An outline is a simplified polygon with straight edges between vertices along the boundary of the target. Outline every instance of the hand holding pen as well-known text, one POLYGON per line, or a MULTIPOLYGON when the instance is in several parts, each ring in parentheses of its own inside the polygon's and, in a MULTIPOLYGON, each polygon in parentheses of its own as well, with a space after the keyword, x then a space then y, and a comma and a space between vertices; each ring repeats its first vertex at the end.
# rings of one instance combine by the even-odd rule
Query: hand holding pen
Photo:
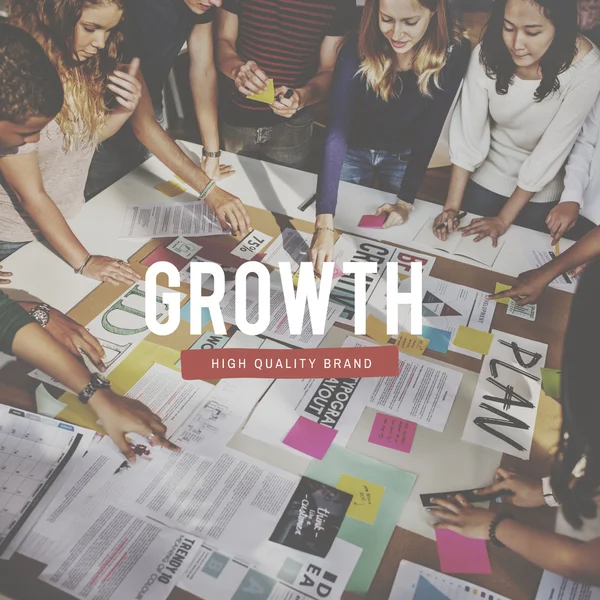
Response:
POLYGON ((433 231, 437 238, 445 242, 449 233, 451 233, 458 228, 461 219, 465 217, 468 213, 464 212, 459 213, 456 209, 446 209, 434 220, 433 231))
POLYGON ((275 91, 275 100, 271 106, 272 110, 278 115, 286 118, 290 118, 303 108, 301 95, 297 90, 283 86, 280 86, 275 91))

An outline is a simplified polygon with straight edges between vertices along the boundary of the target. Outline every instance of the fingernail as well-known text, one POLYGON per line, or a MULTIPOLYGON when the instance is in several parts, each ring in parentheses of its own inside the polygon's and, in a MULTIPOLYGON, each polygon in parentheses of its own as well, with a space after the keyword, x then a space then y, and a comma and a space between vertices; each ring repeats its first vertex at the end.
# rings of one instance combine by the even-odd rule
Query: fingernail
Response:
POLYGON ((131 464, 135 464, 136 462, 136 455, 132 456, 127 459, 131 464))
POLYGON ((430 507, 428 507, 424 509, 428 512, 431 512, 432 508, 430 507))

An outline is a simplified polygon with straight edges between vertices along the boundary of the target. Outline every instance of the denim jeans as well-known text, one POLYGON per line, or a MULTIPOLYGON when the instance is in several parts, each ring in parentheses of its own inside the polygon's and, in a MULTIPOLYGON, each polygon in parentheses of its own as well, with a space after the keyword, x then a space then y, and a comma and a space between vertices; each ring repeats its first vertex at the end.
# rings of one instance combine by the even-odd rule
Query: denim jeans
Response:
MULTIPOLYGON (((493 217, 497 216, 505 204, 508 198, 493 192, 469 179, 461 208, 469 212, 486 217, 493 217)), ((544 233, 549 232, 546 222, 548 215, 558 202, 541 203, 529 202, 521 211, 513 224, 544 233)), ((578 240, 590 231, 595 228, 594 224, 583 216, 579 216, 576 225, 563 236, 572 240, 578 240)))
POLYGON ((341 180, 368 187, 375 187, 383 191, 397 194, 403 180, 410 156, 410 151, 395 153, 359 148, 361 149, 348 149, 345 156, 341 173, 341 180))
POLYGON ((25 245, 30 242, 0 242, 0 263, 11 255, 25 245))
POLYGON ((277 125, 261 127, 245 127, 221 123, 220 132, 223 147, 226 151, 294 168, 303 168, 310 154, 313 129, 313 119, 311 113, 307 110, 303 110, 292 117, 277 125))

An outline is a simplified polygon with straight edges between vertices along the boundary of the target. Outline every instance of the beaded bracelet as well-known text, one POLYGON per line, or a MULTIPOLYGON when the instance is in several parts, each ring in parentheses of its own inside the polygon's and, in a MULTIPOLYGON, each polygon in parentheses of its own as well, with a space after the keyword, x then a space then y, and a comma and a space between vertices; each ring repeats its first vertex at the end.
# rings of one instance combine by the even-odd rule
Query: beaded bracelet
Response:
POLYGON ((510 513, 505 512, 499 514, 494 517, 489 526, 489 538, 494 545, 501 548, 506 546, 496 537, 496 530, 499 524, 504 520, 509 518, 513 518, 510 513))

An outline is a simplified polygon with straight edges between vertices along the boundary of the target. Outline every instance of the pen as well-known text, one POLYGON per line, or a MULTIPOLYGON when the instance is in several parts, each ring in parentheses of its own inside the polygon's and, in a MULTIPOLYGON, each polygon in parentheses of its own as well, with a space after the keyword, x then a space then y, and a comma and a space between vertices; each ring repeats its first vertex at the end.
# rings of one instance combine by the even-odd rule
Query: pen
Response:
MULTIPOLYGON (((283 96, 286 99, 290 99, 292 96, 294 92, 294 90, 290 88, 290 89, 287 90, 283 96)), ((282 94, 278 94, 277 98, 278 102, 281 98, 282 94)))
MULTIPOLYGON (((463 211, 456 216, 454 217, 454 221, 459 221, 467 215, 467 211, 463 211)), ((436 227, 436 231, 438 231, 442 229, 447 228, 448 224, 449 223, 445 222, 436 227)))

